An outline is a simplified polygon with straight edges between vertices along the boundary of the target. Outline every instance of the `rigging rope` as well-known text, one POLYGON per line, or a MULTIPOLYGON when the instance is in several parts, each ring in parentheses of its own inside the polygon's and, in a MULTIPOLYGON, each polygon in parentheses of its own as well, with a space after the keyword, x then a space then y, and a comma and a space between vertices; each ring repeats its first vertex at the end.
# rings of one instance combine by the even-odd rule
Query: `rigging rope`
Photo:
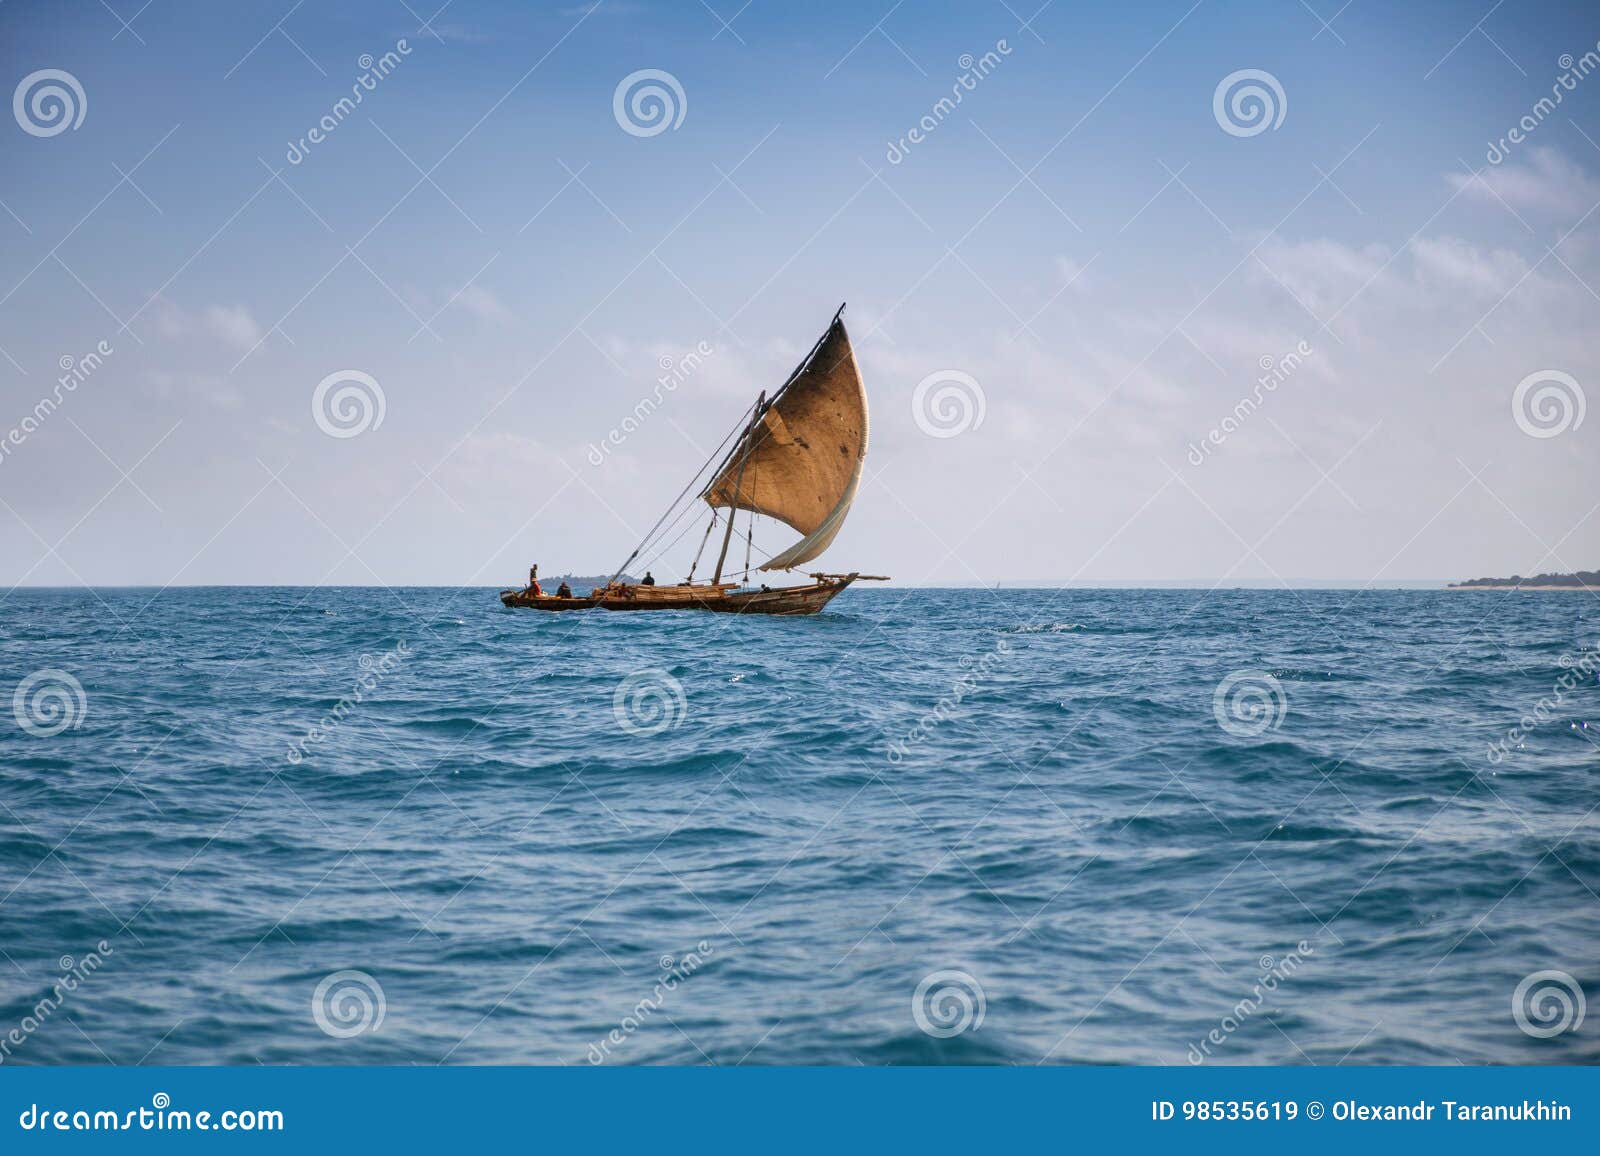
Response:
POLYGON ((695 569, 697 568, 712 531, 717 523, 717 512, 713 507, 711 519, 707 526, 705 534, 688 571, 686 582, 692 585, 695 569))
MULTIPOLYGON (((730 576, 748 577, 749 574, 756 572, 759 568, 750 566, 748 556, 747 557, 747 566, 744 571, 734 572, 730 576)), ((764 560, 770 561, 774 554, 761 547, 754 547, 754 552, 759 553, 763 556, 764 560)), ((754 516, 752 514, 752 526, 754 516)))
MULTIPOLYGON (((658 559, 662 553, 682 537, 682 531, 665 547, 657 545, 677 529, 680 523, 695 512, 694 502, 690 502, 682 506, 667 525, 651 538, 648 548, 642 542, 640 552, 646 552, 646 557, 652 561, 658 559)), ((693 525, 692 519, 688 525, 693 525)))
POLYGON ((660 562, 665 556, 693 527, 692 520, 669 542, 652 553, 647 561, 647 569, 660 562))
POLYGON ((711 455, 684 487, 640 543, 609 578, 608 584, 616 579, 639 555, 656 535, 673 511, 699 480, 711 462, 728 442, 732 438, 744 428, 747 423, 747 417, 759 402, 752 404, 741 417, 740 421, 713 451, 711 455))

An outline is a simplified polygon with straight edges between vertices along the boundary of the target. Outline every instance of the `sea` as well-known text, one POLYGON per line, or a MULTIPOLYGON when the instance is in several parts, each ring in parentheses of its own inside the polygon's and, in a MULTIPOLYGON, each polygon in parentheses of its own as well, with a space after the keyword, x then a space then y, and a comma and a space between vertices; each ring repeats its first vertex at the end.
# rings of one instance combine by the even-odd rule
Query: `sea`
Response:
POLYGON ((1600 599, 1585 592, 1196 589, 915 589, 856 586, 813 618, 509 610, 487 588, 14 589, 0 600, 0 1064, 1165 1064, 1559 1064, 1600 1062, 1600 924, 1600 599))

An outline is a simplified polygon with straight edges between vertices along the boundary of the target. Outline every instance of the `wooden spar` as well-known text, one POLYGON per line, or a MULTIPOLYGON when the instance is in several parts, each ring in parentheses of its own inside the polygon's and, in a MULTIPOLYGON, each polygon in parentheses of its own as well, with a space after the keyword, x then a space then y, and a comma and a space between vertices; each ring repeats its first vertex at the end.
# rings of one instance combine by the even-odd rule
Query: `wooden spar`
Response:
MULTIPOLYGON (((734 500, 736 504, 745 468, 749 458, 751 435, 763 415, 763 404, 765 400, 765 391, 761 391, 753 411, 751 421, 745 432, 744 440, 746 444, 745 451, 740 463, 740 467, 735 483, 734 500)), ((731 539, 737 509, 736 505, 730 505, 728 522, 713 579, 713 586, 720 583, 726 556, 731 539)))
MULTIPOLYGON (((804 357, 791 372, 771 399, 774 404, 803 372, 826 340, 834 325, 842 315, 847 303, 841 303, 832 320, 804 357)), ((706 487, 702 489, 699 496, 703 498, 721 475, 734 454, 739 452, 740 447, 737 442, 721 460, 712 472, 706 487)))
POLYGON ((810 363, 829 335, 845 309, 847 303, 841 303, 833 318, 802 361, 791 373, 781 388, 774 393, 772 400, 775 404, 810 363))

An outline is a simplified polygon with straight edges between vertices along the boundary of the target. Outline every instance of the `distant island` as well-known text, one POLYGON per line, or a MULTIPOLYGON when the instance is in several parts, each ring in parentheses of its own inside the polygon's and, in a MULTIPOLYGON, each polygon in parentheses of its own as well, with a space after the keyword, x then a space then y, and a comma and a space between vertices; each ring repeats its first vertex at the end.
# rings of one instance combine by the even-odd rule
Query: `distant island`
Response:
POLYGON ((1525 578, 1519 575, 1514 575, 1508 578, 1478 578, 1448 585, 1446 589, 1513 589, 1536 590, 1580 590, 1593 589, 1600 592, 1600 571, 1579 571, 1571 574, 1543 573, 1525 578))

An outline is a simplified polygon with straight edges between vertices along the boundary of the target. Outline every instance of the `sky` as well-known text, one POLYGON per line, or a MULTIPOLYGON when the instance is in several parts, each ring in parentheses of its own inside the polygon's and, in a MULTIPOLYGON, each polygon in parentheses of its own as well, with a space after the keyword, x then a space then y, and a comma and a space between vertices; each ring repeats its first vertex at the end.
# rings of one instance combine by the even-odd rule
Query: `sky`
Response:
MULTIPOLYGON (((0 122, 0 584, 518 584, 533 560, 548 574, 611 572, 760 391, 778 386, 842 303, 871 401, 871 445, 855 510, 820 565, 931 585, 1002 582, 1374 583, 1600 566, 1600 416, 1582 417, 1600 379, 1600 84, 1595 7, 1577 3, 1050 3, 500 2, 401 0, 341 3, 11 2, 0 8, 0 67, 14 115, 0 122)), ((776 552, 796 535, 763 523, 755 543, 776 552)), ((698 533, 655 567, 680 577, 698 533)))

